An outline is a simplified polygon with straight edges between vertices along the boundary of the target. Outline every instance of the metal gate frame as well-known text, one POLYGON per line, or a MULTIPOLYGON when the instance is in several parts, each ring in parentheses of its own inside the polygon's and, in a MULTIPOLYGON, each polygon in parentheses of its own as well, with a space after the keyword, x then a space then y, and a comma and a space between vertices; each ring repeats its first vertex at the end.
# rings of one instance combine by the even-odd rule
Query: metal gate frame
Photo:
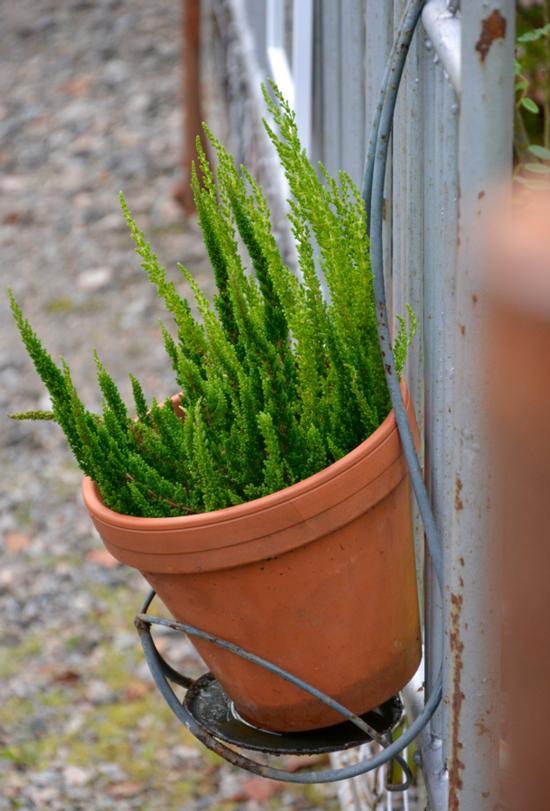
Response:
MULTIPOLYGON (((483 313, 479 274, 479 237, 500 179, 510 175, 513 133, 515 0, 427 0, 409 57, 400 92, 386 186, 385 241, 388 299, 392 313, 402 313, 409 302, 418 317, 418 331, 406 372, 423 435, 425 471, 444 547, 444 594, 440 594, 430 567, 424 573, 426 688, 428 694, 435 680, 432 664, 444 649, 444 700, 421 742, 421 765, 433 811, 487 811, 495 806, 497 793, 499 730, 493 722, 498 698, 495 597, 493 540, 488 530, 487 474, 482 453, 479 351, 483 313)), ((302 9, 301 25, 312 32, 310 76, 302 59, 296 98, 298 119, 310 128, 311 156, 322 159, 330 173, 344 167, 359 184, 368 133, 387 56, 405 0, 311 0, 313 26, 302 9), (302 88, 311 87, 310 100, 302 88)), ((269 47, 282 43, 282 0, 208 0, 206 6, 234 21, 229 48, 240 89, 249 88, 248 122, 260 171, 272 174, 274 165, 262 140, 256 84, 270 71, 269 47)), ((418 564, 422 567, 422 530, 417 520, 418 564)), ((409 710, 421 704, 409 690, 409 710)), ((281 183, 273 183, 275 196, 285 192, 281 183)), ((356 811, 366 807, 357 800, 356 811)))

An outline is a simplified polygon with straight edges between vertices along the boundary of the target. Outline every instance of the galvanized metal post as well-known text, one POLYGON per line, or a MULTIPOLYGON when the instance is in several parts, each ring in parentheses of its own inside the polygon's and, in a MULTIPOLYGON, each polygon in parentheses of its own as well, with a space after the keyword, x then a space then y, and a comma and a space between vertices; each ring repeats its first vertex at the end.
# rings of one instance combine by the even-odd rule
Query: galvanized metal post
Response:
MULTIPOLYGON (((452 488, 450 484, 452 469, 453 443, 452 406, 453 401, 455 317, 455 258, 457 242, 457 208, 458 106, 456 92, 459 88, 460 76, 455 76, 455 86, 451 83, 448 66, 457 62, 456 53, 460 46, 460 22, 444 9, 446 22, 443 31, 430 26, 435 3, 431 0, 424 10, 423 76, 425 124, 423 150, 425 171, 424 181, 424 313, 425 413, 426 434, 425 453, 426 478, 444 551, 444 565, 448 557, 450 529, 452 521, 452 488), (453 40, 448 39, 452 24, 456 33, 453 40)), ((423 770, 432 808, 436 811, 447 809, 448 777, 446 768, 445 733, 447 718, 446 707, 443 703, 432 722, 430 732, 422 741, 423 770)), ((426 657, 426 687, 428 696, 436 683, 444 642, 443 601, 432 565, 428 562, 425 581, 426 657)))
MULTIPOLYGON (((450 484, 453 444, 451 414, 454 370, 453 343, 455 325, 454 300, 454 252, 456 241, 456 119, 453 115, 454 100, 440 68, 432 77, 433 103, 438 115, 432 122, 429 138, 434 148, 429 154, 434 162, 427 172, 426 201, 426 263, 424 269, 427 311, 425 336, 426 346, 426 425, 426 477, 444 550, 444 566, 447 558, 452 510, 452 497, 450 484)), ((443 600, 433 568, 429 563, 426 572, 426 633, 427 689, 429 694, 436 683, 443 646, 443 600)), ((444 703, 434 717, 428 747, 424 752, 426 767, 425 775, 433 797, 439 796, 438 808, 447 808, 441 802, 447 791, 446 754, 444 746, 447 711, 444 703)))
POLYGON ((511 172, 512 150, 515 5, 513 0, 463 0, 461 6, 461 103, 459 133, 459 243, 456 272, 456 325, 454 423, 453 520, 446 600, 449 629, 450 661, 447 676, 447 698, 450 704, 449 744, 450 756, 449 809, 467 811, 493 809, 496 801, 496 759, 498 755, 498 732, 492 720, 498 699, 496 635, 497 610, 494 577, 494 549, 488 522, 487 472, 484 465, 480 367, 480 349, 483 303, 480 288, 479 239, 496 184, 511 172))

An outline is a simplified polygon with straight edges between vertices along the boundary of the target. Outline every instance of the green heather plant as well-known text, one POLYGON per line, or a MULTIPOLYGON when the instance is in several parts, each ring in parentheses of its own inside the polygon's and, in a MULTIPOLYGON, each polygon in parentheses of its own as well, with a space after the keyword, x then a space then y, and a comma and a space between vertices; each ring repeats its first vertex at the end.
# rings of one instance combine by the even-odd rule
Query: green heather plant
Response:
MULTIPOLYGON (((122 195, 121 204, 143 268, 174 320, 175 336, 163 326, 164 345, 174 368, 183 420, 170 403, 147 402, 137 378, 131 376, 137 418, 133 418, 108 372, 96 356, 98 380, 103 397, 102 415, 89 412, 78 397, 65 359, 58 366, 51 358, 10 293, 13 315, 30 356, 51 397, 53 411, 18 414, 14 418, 53 419, 60 425, 83 472, 95 481, 106 505, 119 512, 142 516, 177 516, 231 506, 274 492, 308 477, 346 454, 369 436, 388 415, 390 403, 378 341, 363 203, 359 191, 344 172, 335 180, 320 166, 320 178, 299 143, 294 114, 275 86, 273 99, 263 92, 275 126, 264 125, 279 155, 291 193, 289 218, 298 256, 299 278, 286 266, 273 235, 267 203, 256 181, 243 167, 237 169, 232 158, 205 126, 206 135, 217 156, 216 178, 197 139, 200 172, 193 171, 193 188, 200 224, 218 289, 212 306, 183 265, 177 266, 193 292, 201 320, 194 318, 188 301, 179 294, 134 220, 122 195), (323 297, 317 266, 327 282, 329 301, 323 297), (241 244, 247 249, 251 268, 243 263, 241 244)), ((413 313, 408 331, 402 318, 395 344, 396 364, 400 373, 414 329, 413 313)))

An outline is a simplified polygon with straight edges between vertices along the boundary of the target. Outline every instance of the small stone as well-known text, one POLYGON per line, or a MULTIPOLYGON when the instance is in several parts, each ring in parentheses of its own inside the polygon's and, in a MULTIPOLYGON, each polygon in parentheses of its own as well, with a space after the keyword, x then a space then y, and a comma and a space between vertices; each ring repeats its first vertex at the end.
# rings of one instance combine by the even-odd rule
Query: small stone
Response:
POLYGON ((96 207, 91 207, 84 210, 82 216, 82 221, 86 226, 94 223, 98 221, 102 218, 104 214, 104 210, 100 208, 96 207))
POLYGON ((111 797, 127 798, 135 796, 143 791, 144 787, 142 783, 128 781, 125 781, 111 785, 108 790, 111 797))
MULTIPOLYGON (((115 651, 122 652, 129 650, 134 649, 137 641, 137 635, 127 630, 124 630, 116 633, 113 639, 113 647, 115 651)), ((136 690, 143 686, 139 681, 136 686, 136 690)), ((132 681, 128 686, 127 691, 133 683, 132 681)))
POLYGON ((18 28, 16 30, 17 35, 22 38, 25 39, 34 35, 44 33, 56 27, 56 21, 54 15, 42 15, 37 17, 29 23, 22 25, 18 28))
POLYGON ((37 786, 42 787, 50 786, 55 784, 59 782, 61 778, 59 772, 52 770, 44 770, 46 771, 39 772, 32 774, 30 778, 32 783, 37 786))
POLYGON ((123 60, 115 59, 110 61, 105 65, 104 74, 104 78, 107 83, 111 85, 117 85, 127 80, 129 76, 129 68, 123 60))
POLYGON ((9 192, 17 192, 23 190, 26 184, 26 178, 19 175, 6 175, 0 179, 0 191, 8 193, 9 192))
POLYGON ((63 777, 67 785, 77 787, 86 785, 90 780, 92 775, 90 771, 74 765, 68 765, 63 771, 63 777))
POLYGON ((59 799, 59 790, 54 786, 50 786, 43 788, 39 788, 31 790, 30 795, 35 807, 39 809, 48 809, 59 808, 59 805, 54 805, 55 800, 59 799))
POLYGON ((95 705, 109 703, 113 698, 113 693, 107 684, 99 680, 91 680, 87 686, 85 692, 86 699, 95 705))
POLYGON ((99 219, 95 222, 95 227, 105 231, 126 231, 126 225, 121 214, 117 213, 111 213, 99 219))
POLYGON ((103 763, 98 766, 98 772, 112 782, 120 783, 126 780, 126 773, 122 770, 120 766, 114 763, 103 763))
POLYGON ((128 104, 128 108, 129 112, 139 114, 144 113, 152 102, 150 96, 144 93, 137 93, 129 100, 128 104))
POLYGON ((38 737, 45 734, 48 729, 48 725, 46 721, 43 717, 38 716, 31 719, 29 726, 34 736, 38 737))
POLYGON ((151 685, 144 682, 134 680, 127 685, 124 691, 124 699, 129 702, 141 700, 151 689, 151 685))
POLYGON ((15 531, 6 533, 5 540, 5 545, 9 555, 16 555, 30 546, 31 540, 29 536, 20 532, 15 531))
POLYGON ((78 287, 87 292, 94 292, 103 289, 109 285, 112 279, 112 270, 107 267, 98 267, 80 273, 77 280, 78 287))
POLYGON ((71 736, 78 732, 82 728, 85 719, 79 715, 73 715, 66 724, 64 728, 64 732, 66 736, 71 736))
POLYGON ((201 755, 199 750, 188 746, 178 745, 172 748, 172 752, 173 756, 180 760, 184 762, 195 759, 200 758, 201 755))
POLYGON ((229 772, 224 771, 221 775, 219 785, 219 793, 222 800, 226 800, 237 795, 240 789, 241 781, 240 776, 233 771, 229 772))

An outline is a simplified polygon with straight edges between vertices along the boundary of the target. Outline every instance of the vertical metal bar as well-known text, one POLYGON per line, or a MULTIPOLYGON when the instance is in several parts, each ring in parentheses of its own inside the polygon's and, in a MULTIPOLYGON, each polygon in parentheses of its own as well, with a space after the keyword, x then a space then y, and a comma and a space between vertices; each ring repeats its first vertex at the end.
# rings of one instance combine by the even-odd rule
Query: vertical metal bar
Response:
MULTIPOLYGON (((447 563, 452 510, 453 431, 455 312, 455 261, 457 246, 457 207, 458 105, 455 93, 431 42, 426 40, 424 54, 426 79, 426 116, 430 123, 428 137, 425 143, 426 167, 425 222, 426 358, 426 423, 429 428, 426 433, 426 474, 437 524, 444 550, 444 567, 447 563)), ((438 809, 447 807, 448 776, 446 772, 446 753, 443 745, 446 739, 447 709, 443 703, 431 723, 431 738, 423 748, 426 781, 433 806, 438 809)), ((437 665, 444 647, 443 603, 433 570, 429 565, 426 574, 426 624, 427 694, 431 693, 437 677, 437 665)))
MULTIPOLYGON (((434 400, 434 382, 435 378, 434 359, 435 330, 434 315, 436 311, 435 288, 434 282, 438 269, 435 261, 438 239, 433 203, 438 185, 438 177, 435 160, 437 145, 437 119, 434 113, 436 102, 436 69, 433 46, 427 36, 423 43, 423 85, 426 122, 422 147, 424 158, 424 195, 423 206, 425 210, 424 227, 424 320, 423 324, 425 383, 424 419, 425 423, 425 456, 426 478, 429 486, 431 481, 430 473, 433 463, 433 416, 436 404, 434 400)), ((442 648, 443 631, 441 618, 442 607, 434 570, 428 559, 425 574, 425 643, 427 692, 431 691, 436 676, 433 672, 432 657, 438 655, 442 648)), ((449 264, 453 267, 454 251, 449 256, 449 264)), ((439 513, 434 510, 437 522, 440 528, 439 513)))
MULTIPOLYGON (((393 287, 394 311, 404 315, 407 303, 412 307, 418 322, 417 336, 410 351, 406 371, 407 381, 413 397, 419 420, 423 422, 424 377, 423 360, 424 351, 423 344, 424 293, 423 286, 424 242, 423 238, 424 218, 424 167, 423 138, 425 118, 424 113, 424 96, 422 82, 422 37, 419 31, 413 39, 401 85, 394 127, 393 160, 394 164, 393 177, 393 258, 394 278, 393 287)), ((404 0, 397 0, 395 11, 396 19, 404 6, 404 0)))
POLYGON ((462 36, 461 40, 462 96, 459 132, 459 243, 456 273, 455 391, 454 422, 453 521, 447 603, 450 650, 450 765, 449 810, 484 811, 496 807, 496 760, 498 753, 498 734, 492 719, 496 714, 499 686, 496 679, 497 658, 495 625, 497 616, 493 542, 488 529, 487 472, 484 468, 479 362, 483 305, 479 281, 479 239, 487 208, 498 180, 510 174, 512 151, 515 4, 513 0, 461 0, 462 36))
POLYGON ((293 52, 292 63, 292 75, 294 87, 296 120, 301 141, 308 154, 311 154, 311 119, 312 97, 313 47, 313 0, 294 0, 293 4, 292 47, 293 52))
MULTIPOLYGON (((404 314, 406 305, 410 303, 417 320, 417 334, 409 353, 405 374, 413 399, 421 436, 421 456, 424 448, 424 320, 426 315, 424 305, 424 188, 425 162, 424 158, 425 98, 423 83, 423 37, 420 29, 413 39, 401 85, 395 117, 393 141, 393 202, 392 211, 393 233, 392 237, 393 273, 392 295, 394 312, 404 314)), ((414 530, 420 607, 424 602, 423 572, 424 560, 424 530, 414 499, 414 530)), ((405 5, 404 0, 394 2, 394 18, 398 19, 405 5)), ((418 743, 421 748, 424 740, 430 741, 428 732, 418 743)))
POLYGON ((279 88, 292 107, 295 105, 294 85, 287 54, 285 48, 285 8, 281 0, 267 0, 266 19, 266 30, 267 56, 271 72, 279 88))
POLYGON ((341 4, 332 2, 332 0, 320 0, 321 76, 321 125, 322 131, 321 140, 321 159, 331 174, 336 174, 341 167, 342 156, 340 130, 342 117, 341 94, 341 43, 340 36, 341 4))
POLYGON ((182 164, 182 178, 175 191, 175 197, 186 213, 191 213, 195 209, 191 186, 191 169, 192 163, 196 156, 195 149, 195 140, 198 135, 202 137, 202 117, 200 82, 200 32, 201 0, 182 0, 182 103, 183 125, 182 164))
MULTIPOLYGON (((423 342, 424 300, 424 286, 422 269, 424 262, 424 162, 423 143, 424 121, 424 95, 421 81, 422 59, 422 36, 417 33, 413 39, 401 84, 394 125, 393 148, 392 261, 393 265, 392 308, 394 313, 405 315, 407 303, 411 306, 417 320, 417 333, 409 354, 405 374, 414 402, 423 445, 424 423, 424 349, 423 342)), ((417 511, 415 510, 416 561, 419 578, 419 595, 422 599, 423 539, 423 528, 417 511)), ((394 0, 394 19, 398 20, 405 5, 404 0, 394 0)))
MULTIPOLYGON (((245 0, 243 9, 253 42, 256 59, 263 75, 269 74, 269 66, 267 52, 267 27, 266 23, 267 5, 267 0, 245 0)), ((221 0, 208 0, 218 5, 221 0)))
POLYGON ((284 49, 284 7, 281 0, 267 0, 266 17, 266 34, 267 48, 272 48, 284 49))
MULTIPOLYGON (((366 111, 365 132, 370 133, 375 110, 379 100, 379 93, 386 63, 393 39, 394 25, 393 7, 391 2, 379 2, 379 0, 366 0, 365 8, 366 42, 365 69, 366 111)), ((388 161, 385 189, 384 234, 384 265, 386 276, 386 290, 391 290, 392 244, 391 213, 392 187, 392 163, 390 154, 388 161)))
POLYGON ((364 0, 347 0, 341 7, 340 45, 342 62, 341 71, 341 96, 342 113, 340 121, 341 161, 340 169, 344 169, 358 186, 361 182, 366 145, 365 114, 365 73, 364 69, 365 51, 365 22, 363 12, 364 0))
POLYGON ((276 152, 265 132, 261 122, 265 109, 260 87, 265 77, 267 58, 264 47, 266 43, 265 37, 257 33, 266 30, 266 0, 256 0, 251 6, 251 0, 211 0, 212 8, 216 15, 218 30, 223 38, 224 62, 221 67, 225 83, 224 91, 226 96, 228 121, 228 131, 226 137, 238 162, 245 162, 264 188, 271 209, 274 230, 286 260, 291 266, 295 266, 295 251, 289 228, 286 204, 287 190, 276 152))

